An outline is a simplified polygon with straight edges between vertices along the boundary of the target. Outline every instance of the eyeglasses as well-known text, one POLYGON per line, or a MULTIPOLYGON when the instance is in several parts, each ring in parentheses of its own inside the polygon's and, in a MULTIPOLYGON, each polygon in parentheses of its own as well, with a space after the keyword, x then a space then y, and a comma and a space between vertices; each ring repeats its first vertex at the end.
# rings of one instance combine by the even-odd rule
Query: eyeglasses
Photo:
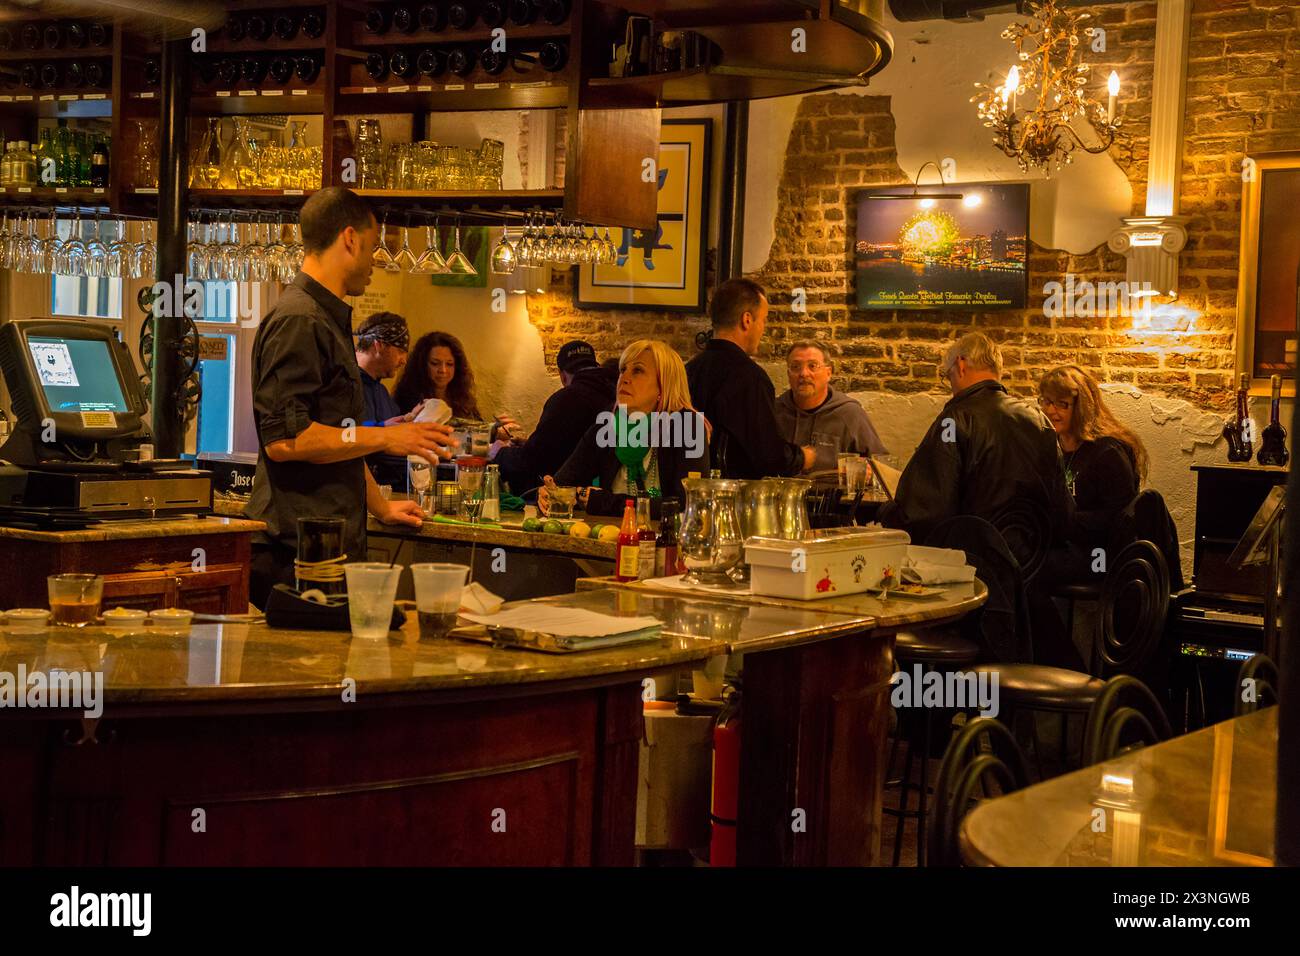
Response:
POLYGON ((1041 395, 1037 401, 1042 409, 1055 408, 1064 411, 1069 411, 1073 405, 1072 399, 1058 400, 1054 400, 1041 395))
POLYGON ((792 373, 796 374, 802 370, 806 370, 811 373, 816 373, 824 368, 830 368, 830 364, 814 361, 801 363, 795 362, 788 363, 788 370, 792 373))

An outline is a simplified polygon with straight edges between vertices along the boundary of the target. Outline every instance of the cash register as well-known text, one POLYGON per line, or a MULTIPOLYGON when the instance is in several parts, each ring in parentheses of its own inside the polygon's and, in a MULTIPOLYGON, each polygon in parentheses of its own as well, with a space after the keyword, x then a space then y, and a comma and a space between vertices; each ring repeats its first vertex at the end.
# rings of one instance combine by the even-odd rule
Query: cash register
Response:
POLYGON ((100 520, 210 513, 212 501, 211 473, 196 470, 188 460, 154 460, 143 393, 129 353, 113 328, 100 324, 54 319, 22 319, 0 325, 0 364, 16 421, 11 435, 0 449, 0 523, 53 528, 81 527, 100 520))

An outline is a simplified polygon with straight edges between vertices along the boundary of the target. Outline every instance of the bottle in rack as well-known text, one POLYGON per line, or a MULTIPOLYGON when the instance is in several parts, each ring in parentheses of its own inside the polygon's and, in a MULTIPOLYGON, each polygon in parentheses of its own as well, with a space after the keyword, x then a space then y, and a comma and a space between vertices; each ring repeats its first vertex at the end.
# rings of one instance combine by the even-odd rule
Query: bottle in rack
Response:
POLYGON ((275 84, 281 86, 287 84, 294 75, 295 67, 295 62, 292 58, 284 56, 278 56, 271 59, 267 72, 269 79, 275 84))
POLYGON ((267 68, 267 63, 263 58, 250 56, 243 59, 240 65, 240 71, 243 82, 252 86, 258 86, 266 76, 267 68))
POLYGON ((88 30, 89 42, 92 47, 99 48, 104 48, 109 46, 112 38, 112 25, 96 22, 90 24, 88 30))
POLYGON ((410 79, 415 75, 416 71, 415 65, 411 57, 405 50, 399 49, 391 55, 388 66, 393 75, 401 79, 410 79))
POLYGON ((109 146, 103 136, 96 136, 93 144, 91 155, 90 186, 100 188, 107 188, 109 184, 110 153, 109 146))
POLYGON ((60 49, 64 46, 65 38, 65 32, 64 27, 58 21, 45 25, 43 36, 43 44, 45 49, 50 50, 56 50, 60 49))
POLYGON ((14 185, 14 154, 16 142, 10 141, 3 144, 3 154, 0 158, 0 186, 6 187, 14 185))
POLYGON ((485 48, 480 57, 480 62, 484 71, 490 75, 496 76, 502 74, 505 70, 510 58, 507 53, 495 51, 490 46, 485 48))
POLYGON ((301 30, 304 35, 312 39, 318 39, 322 37, 325 31, 325 18, 321 11, 311 10, 303 15, 301 30))
POLYGON ((248 39, 253 42, 262 43, 268 40, 271 34, 271 26, 266 17, 260 14, 255 13, 248 16, 246 20, 246 31, 248 39))
POLYGON ((448 69, 455 75, 463 78, 468 76, 473 71, 477 58, 464 48, 456 47, 448 55, 448 69))
POLYGON ((381 53, 370 53, 366 59, 365 66, 367 75, 373 80, 380 83, 388 77, 388 62, 386 57, 381 53))
POLYGON ((161 70, 160 61, 156 58, 150 58, 146 59, 141 73, 144 84, 147 88, 155 88, 160 85, 161 77, 161 70))
POLYGON ((13 50, 16 44, 16 38, 12 29, 8 25, 0 24, 0 52, 8 52, 13 50))
POLYGON ((298 80, 307 85, 314 83, 318 76, 321 68, 321 61, 317 55, 303 55, 296 60, 295 73, 298 80))
POLYGON ((506 22, 508 16, 507 3, 503 0, 483 0, 480 7, 480 16, 485 26, 493 28, 503 26, 506 22))
POLYGON ((59 61, 45 61, 40 68, 40 83, 43 88, 50 89, 60 86, 62 79, 62 71, 60 67, 59 61))
POLYGON ((297 36, 300 26, 298 18, 287 12, 276 16, 272 25, 273 32, 278 39, 286 42, 291 41, 297 36))
POLYGON ((544 0, 541 13, 543 21, 549 25, 556 26, 563 24, 569 18, 570 8, 569 0, 544 0))
POLYGON ((1286 447, 1287 430, 1282 426, 1280 419, 1281 375, 1272 375, 1271 382, 1270 422, 1261 433, 1260 449, 1256 459, 1260 465, 1285 467, 1289 459, 1289 453, 1286 447))
POLYGON ((539 48, 537 59, 544 70, 551 73, 560 71, 568 64, 568 44, 561 40, 548 40, 539 48))
POLYGON ((631 498, 625 500, 625 508, 616 547, 615 577, 618 582, 629 582, 637 579, 640 565, 640 543, 635 521, 634 502, 631 498))
POLYGON ((98 60, 92 60, 85 65, 85 81, 87 86, 98 89, 106 87, 109 83, 111 78, 111 68, 106 65, 106 61, 98 60))
POLYGON ((1253 455, 1254 426, 1249 417, 1249 374, 1242 374, 1236 396, 1236 405, 1235 418, 1230 418, 1225 422, 1222 433, 1228 445, 1227 461, 1236 463, 1249 462, 1253 455))
POLYGON ((22 27, 20 35, 22 47, 27 50, 32 51, 40 50, 43 38, 42 31, 39 25, 34 23, 27 23, 22 27))
POLYGON ((222 86, 227 88, 235 85, 239 77, 239 62, 234 59, 223 59, 217 63, 217 79, 222 86))
POLYGON ((477 13, 476 4, 469 0, 453 0, 448 9, 448 22, 455 28, 459 30, 466 30, 472 28, 477 20, 477 13))
POLYGON ((538 14, 538 6, 535 0, 510 0, 509 7, 509 14, 511 22, 518 26, 527 26, 535 22, 538 14))
POLYGON ((364 24, 365 31, 370 35, 381 36, 388 32, 390 21, 388 12, 385 8, 373 7, 365 13, 364 24))
POLYGON ((89 41, 89 36, 87 26, 78 20, 68 25, 66 36, 67 36, 67 46, 71 49, 81 50, 85 48, 89 41))
POLYGON ((67 63, 65 74, 65 85, 71 88, 79 88, 83 86, 85 81, 84 65, 79 60, 74 60, 67 63))
POLYGON ((442 2, 426 2, 419 7, 417 18, 421 29, 427 32, 439 32, 445 29, 447 22, 445 6, 442 2))
POLYGON ((225 29, 228 40, 231 44, 242 43, 246 38, 247 34, 246 19, 241 16, 231 15, 227 21, 225 29))
POLYGON ((420 51, 416 59, 416 69, 423 76, 434 78, 440 76, 447 70, 447 54, 439 48, 427 48, 420 51))
POLYGON ((60 174, 59 169, 60 160, 55 147, 52 128, 48 127, 41 128, 39 141, 35 155, 36 161, 36 179, 40 185, 54 185, 58 180, 60 174))
POLYGON ((392 28, 400 34, 408 35, 414 32, 418 24, 416 15, 409 6, 401 5, 393 9, 392 16, 392 28))
POLYGON ((28 89, 35 89, 39 87, 40 83, 40 71, 36 64, 32 63, 25 63, 20 70, 20 78, 23 86, 28 89))

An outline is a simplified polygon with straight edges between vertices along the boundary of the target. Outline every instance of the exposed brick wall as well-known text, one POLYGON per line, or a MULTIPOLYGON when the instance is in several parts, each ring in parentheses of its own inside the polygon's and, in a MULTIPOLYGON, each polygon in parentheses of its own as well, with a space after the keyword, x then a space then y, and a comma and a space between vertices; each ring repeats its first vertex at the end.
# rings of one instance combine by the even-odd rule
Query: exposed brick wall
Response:
MULTIPOLYGON (((1117 282, 1124 279, 1124 259, 1102 246, 1083 256, 1030 246, 1030 308, 1024 311, 968 312, 861 312, 854 307, 851 241, 856 226, 850 195, 860 187, 908 181, 897 162, 889 97, 822 94, 802 99, 790 136, 779 190, 776 235, 768 260, 755 277, 769 290, 772 306, 766 350, 778 355, 784 341, 814 333, 834 341, 842 355, 837 375, 848 390, 927 391, 937 386, 936 368, 947 342, 968 328, 980 328, 1003 344, 1009 386, 1028 393, 1043 370, 1058 363, 1077 362, 1105 381, 1124 382, 1217 409, 1229 404, 1233 365, 1242 159, 1250 151, 1300 149, 1300 6, 1283 0, 1195 0, 1192 13, 1180 213, 1189 216, 1189 243, 1181 257, 1180 304, 1190 312, 1156 319, 1151 329, 1134 329, 1134 318, 1049 318, 1043 314, 1044 284, 1072 272, 1080 281, 1117 282), (790 309, 792 289, 806 289, 806 314, 790 309)), ((1112 152, 1134 185, 1134 215, 1144 214, 1156 3, 1134 3, 1092 8, 1094 21, 1107 29, 1107 53, 1087 55, 1098 78, 1117 68, 1123 78, 1122 111, 1131 140, 1112 152)), ((543 334, 548 363, 566 337, 587 337, 604 354, 637 337, 661 337, 689 357, 704 319, 657 312, 577 310, 573 305, 570 278, 559 276, 549 295, 530 298, 530 315, 543 334)), ((966 90, 935 90, 935 96, 967 96, 966 90)))

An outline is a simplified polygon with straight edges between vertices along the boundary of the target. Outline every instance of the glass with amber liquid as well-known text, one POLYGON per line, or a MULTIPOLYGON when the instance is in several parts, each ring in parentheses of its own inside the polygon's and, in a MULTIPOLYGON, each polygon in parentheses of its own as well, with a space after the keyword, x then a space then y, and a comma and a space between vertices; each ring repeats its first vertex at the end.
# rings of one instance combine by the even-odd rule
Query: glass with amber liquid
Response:
POLYGON ((103 577, 91 574, 61 574, 48 576, 47 581, 52 623, 58 626, 82 627, 94 622, 99 616, 103 587, 103 577))

